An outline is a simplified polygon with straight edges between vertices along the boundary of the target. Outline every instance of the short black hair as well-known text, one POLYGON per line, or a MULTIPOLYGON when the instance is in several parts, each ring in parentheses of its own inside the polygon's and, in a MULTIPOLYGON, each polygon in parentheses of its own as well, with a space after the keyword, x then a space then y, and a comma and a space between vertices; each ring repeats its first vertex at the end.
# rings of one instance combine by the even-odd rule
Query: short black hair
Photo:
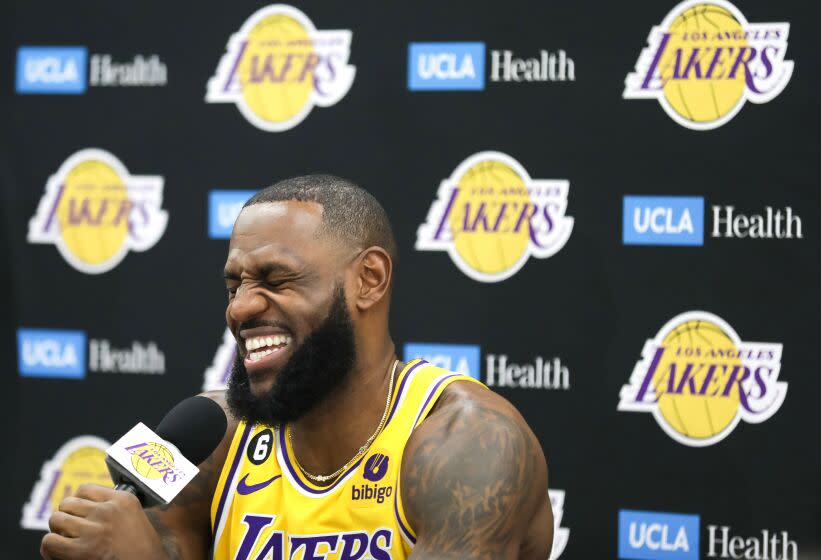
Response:
POLYGON ((366 248, 372 246, 379 246, 388 252, 394 262, 398 259, 397 247, 391 225, 386 212, 380 203, 366 190, 349 180, 328 174, 311 174, 282 180, 256 193, 244 204, 243 208, 257 204, 284 201, 315 202, 323 207, 323 218, 322 233, 331 235, 355 247, 366 248))

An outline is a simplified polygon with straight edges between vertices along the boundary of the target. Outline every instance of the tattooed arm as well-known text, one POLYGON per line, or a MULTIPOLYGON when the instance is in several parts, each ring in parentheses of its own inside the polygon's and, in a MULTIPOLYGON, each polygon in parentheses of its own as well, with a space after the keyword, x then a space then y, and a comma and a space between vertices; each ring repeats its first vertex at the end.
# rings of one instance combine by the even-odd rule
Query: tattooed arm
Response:
POLYGON ((159 536, 169 560, 203 560, 207 558, 210 545, 211 530, 210 525, 210 508, 213 495, 237 424, 228 411, 223 392, 209 392, 201 395, 212 399, 222 406, 228 419, 228 427, 222 441, 213 454, 198 466, 200 470, 198 474, 169 505, 145 509, 146 515, 159 536))
MULTIPOLYGON (((199 466, 200 472, 168 506, 143 510, 138 500, 130 493, 96 485, 81 485, 75 495, 64 499, 49 520, 50 531, 41 542, 41 554, 45 559, 82 560, 203 560, 207 557, 210 541, 210 503, 236 424, 229 419, 229 426, 221 443, 211 456, 199 466)), ((226 408, 222 393, 210 393, 205 395, 226 408)))
POLYGON ((428 417, 414 432, 406 446, 401 469, 401 494, 407 518, 417 535, 417 542, 411 556, 412 560, 480 560, 548 558, 552 541, 553 521, 547 493, 547 467, 539 442, 516 410, 502 398, 478 385, 456 382, 447 388, 428 417))

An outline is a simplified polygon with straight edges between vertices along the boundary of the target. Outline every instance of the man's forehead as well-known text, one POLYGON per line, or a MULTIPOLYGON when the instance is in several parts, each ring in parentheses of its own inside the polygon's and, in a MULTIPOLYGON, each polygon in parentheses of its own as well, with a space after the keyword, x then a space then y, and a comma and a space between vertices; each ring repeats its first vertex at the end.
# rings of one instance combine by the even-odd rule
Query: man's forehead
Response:
POLYGON ((234 234, 245 235, 257 235, 280 230, 288 230, 297 233, 315 233, 322 223, 322 206, 317 202, 288 200, 258 203, 242 209, 236 221, 234 228, 234 234))
POLYGON ((249 265, 274 258, 278 260, 285 259, 296 265, 301 265, 314 254, 322 250, 322 244, 316 234, 322 223, 322 207, 318 203, 297 201, 275 201, 255 204, 243 209, 237 219, 230 239, 228 261, 243 259, 249 265))

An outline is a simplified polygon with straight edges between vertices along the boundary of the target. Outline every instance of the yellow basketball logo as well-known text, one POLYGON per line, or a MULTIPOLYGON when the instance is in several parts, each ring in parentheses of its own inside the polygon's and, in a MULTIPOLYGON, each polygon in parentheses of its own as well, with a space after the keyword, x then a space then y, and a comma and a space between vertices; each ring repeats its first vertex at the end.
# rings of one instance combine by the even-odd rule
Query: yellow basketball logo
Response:
POLYGON ((153 247, 165 231, 168 217, 167 212, 161 209, 163 184, 163 177, 130 175, 122 163, 110 153, 96 149, 86 149, 73 154, 48 181, 45 194, 41 199, 36 213, 29 223, 28 239, 30 243, 55 244, 66 261, 78 270, 91 274, 105 273, 118 265, 130 250, 143 251, 153 247))
POLYGON ((545 258, 552 256, 564 246, 572 232, 573 218, 566 215, 569 182, 565 180, 533 180, 520 164, 508 155, 498 152, 481 152, 468 158, 458 166, 450 178, 441 183, 437 198, 417 233, 416 250, 447 251, 456 265, 468 276, 481 282, 497 282, 510 277, 521 269, 530 256, 545 258))
POLYGON ((665 432, 678 442, 693 446, 708 446, 722 440, 734 430, 740 420, 757 424, 769 418, 780 408, 786 394, 787 383, 778 381, 782 344, 743 342, 731 327, 719 317, 703 311, 694 311, 679 315, 664 326, 654 339, 647 341, 628 384, 622 388, 618 410, 633 412, 651 412, 665 432))
POLYGON ((793 62, 785 60, 789 23, 749 23, 735 6, 723 0, 683 2, 674 8, 659 26, 653 27, 648 38, 648 47, 643 50, 632 73, 626 77, 624 99, 658 99, 665 111, 680 125, 696 130, 709 130, 723 125, 735 116, 747 100, 760 104, 773 100, 786 86, 793 72, 793 62))
POLYGON ((348 30, 318 31, 304 13, 290 6, 278 4, 265 7, 255 12, 229 40, 226 53, 222 58, 214 76, 209 80, 205 100, 210 103, 235 103, 247 120, 259 128, 268 131, 283 131, 292 128, 303 121, 315 105, 326 107, 336 103, 350 90, 355 74, 355 67, 348 64, 352 32, 348 30))
POLYGON ((22 528, 38 530, 48 530, 48 519, 51 513, 56 510, 63 499, 74 494, 81 484, 96 484, 110 487, 112 483, 105 461, 105 451, 109 444, 102 439, 92 436, 80 436, 70 440, 59 449, 53 458, 43 465, 39 479, 32 492, 30 499, 24 506, 21 524, 22 528))
POLYGON ((131 459, 132 465, 137 473, 146 478, 151 479, 158 479, 164 477, 169 470, 173 470, 174 464, 174 457, 170 450, 164 445, 154 442, 147 442, 141 446, 131 450, 132 454, 131 459))

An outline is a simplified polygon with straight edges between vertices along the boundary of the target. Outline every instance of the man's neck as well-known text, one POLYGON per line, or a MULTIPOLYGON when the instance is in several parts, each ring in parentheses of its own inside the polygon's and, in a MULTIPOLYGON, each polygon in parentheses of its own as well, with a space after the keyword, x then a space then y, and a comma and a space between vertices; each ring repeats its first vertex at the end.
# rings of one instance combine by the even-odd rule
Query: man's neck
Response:
MULTIPOLYGON (((359 449, 377 429, 385 412, 391 376, 395 365, 395 347, 388 337, 381 348, 361 352, 353 369, 343 385, 318 406, 290 425, 294 452, 299 463, 305 471, 315 475, 327 475, 333 473, 354 457, 359 449)), ((400 371, 396 366, 396 377, 400 371)))

